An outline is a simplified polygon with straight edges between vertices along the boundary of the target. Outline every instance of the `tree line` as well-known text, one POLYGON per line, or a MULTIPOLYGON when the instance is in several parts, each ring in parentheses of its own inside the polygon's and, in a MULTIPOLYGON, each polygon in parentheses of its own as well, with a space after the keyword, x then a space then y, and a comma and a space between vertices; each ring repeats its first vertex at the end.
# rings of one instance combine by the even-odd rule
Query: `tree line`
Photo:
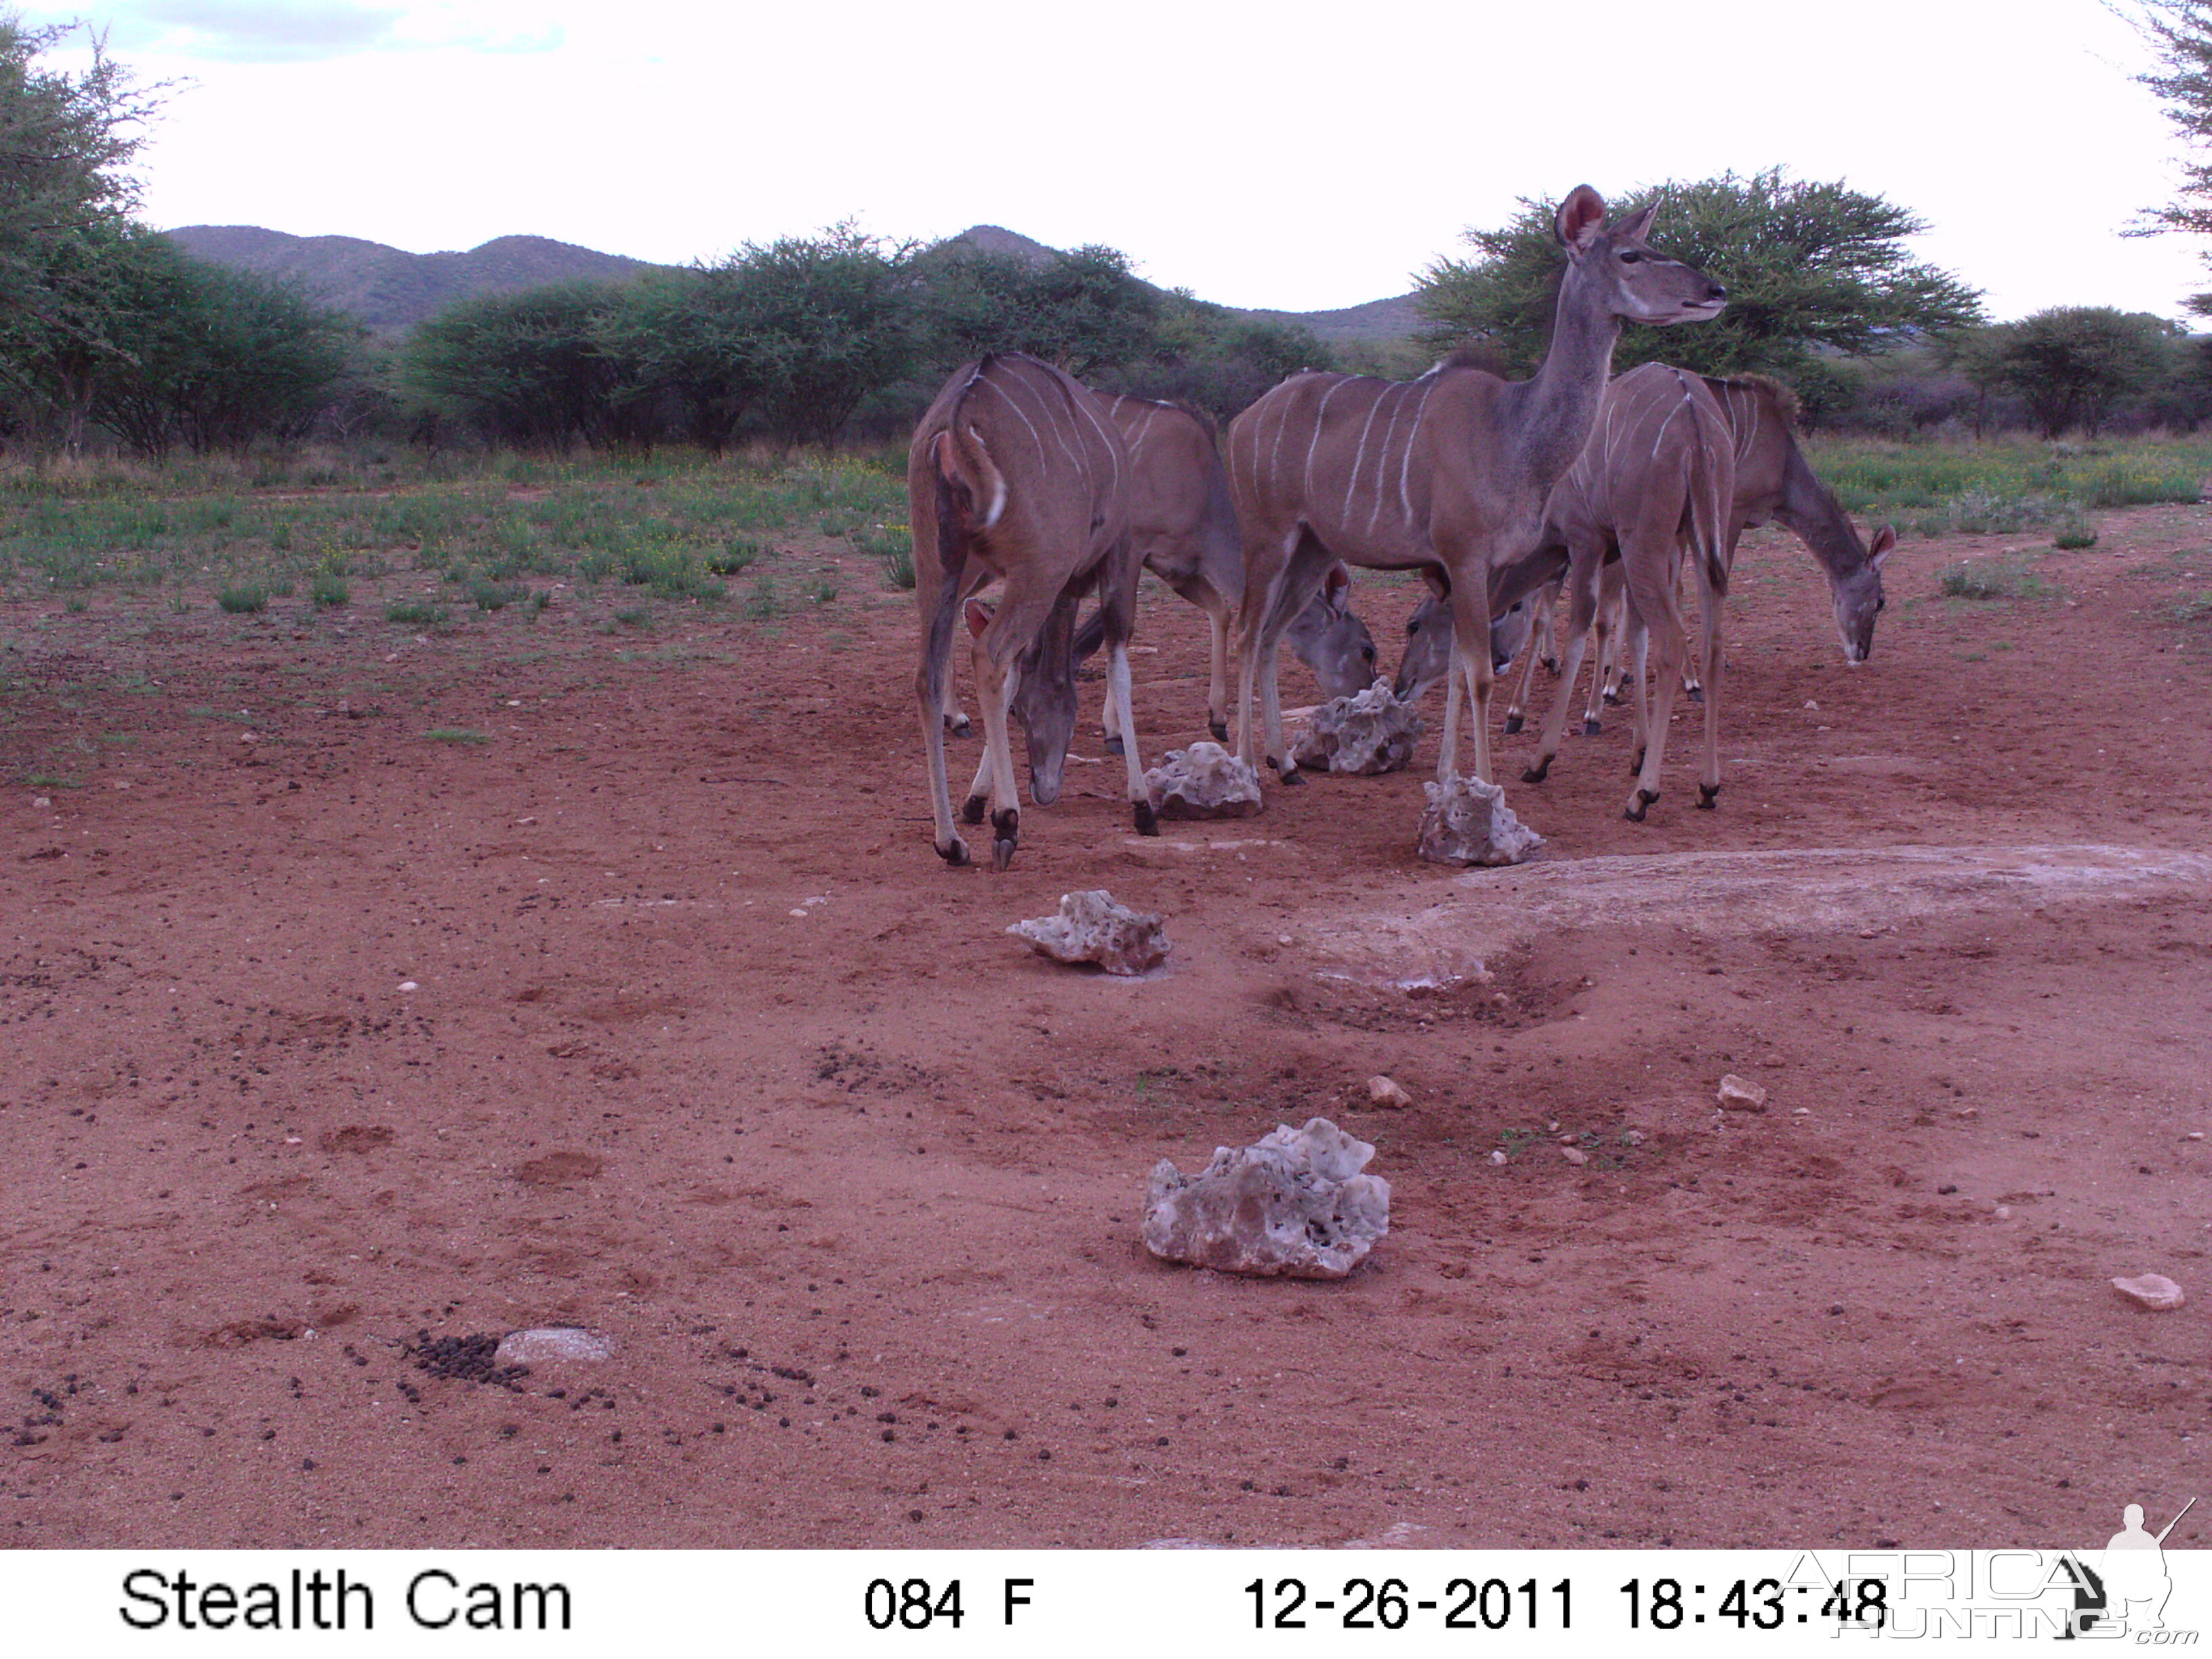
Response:
MULTIPOLYGON (((1226 420, 1285 375, 1309 366, 1410 375, 1447 349, 1479 348, 1506 374, 1527 374, 1542 355, 1559 267, 1549 201, 1529 198, 1505 225, 1467 233, 1473 257, 1436 260, 1416 295, 1428 325, 1419 340, 1330 349, 1305 328, 1256 319, 1139 280, 1123 253, 1098 246, 1028 259, 954 242, 926 248, 865 234, 849 222, 625 283, 565 283, 454 304, 398 340, 380 340, 296 283, 195 260, 139 222, 131 163, 165 88, 137 87, 94 40, 89 68, 72 76, 40 61, 69 31, 0 16, 0 440, 41 454, 108 445, 151 459, 327 436, 547 448, 820 445, 902 434, 953 367, 988 349, 1024 349, 1105 388, 1182 399, 1226 420)), ((1764 373, 1796 389, 1815 424, 1905 434, 1937 425, 2097 433, 2114 422, 2191 428, 2212 415, 2212 368, 2204 344, 2155 317, 2076 306, 1992 326, 1972 288, 1909 255, 1905 240, 1925 227, 1907 210, 1840 183, 1794 180, 1778 169, 1647 188, 1614 204, 1622 212, 1656 202, 1658 246, 1723 276, 1732 297, 1720 319, 1693 330, 1627 329, 1615 368, 1660 357, 1703 373, 1764 373)))

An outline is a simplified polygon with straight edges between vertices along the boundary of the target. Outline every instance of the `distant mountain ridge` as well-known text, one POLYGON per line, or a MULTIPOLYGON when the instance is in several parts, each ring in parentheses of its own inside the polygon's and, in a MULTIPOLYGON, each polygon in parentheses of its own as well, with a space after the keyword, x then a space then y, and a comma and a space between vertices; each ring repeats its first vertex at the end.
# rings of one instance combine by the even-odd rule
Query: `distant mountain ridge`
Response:
MULTIPOLYGON (((188 254, 211 263, 299 279, 324 301, 381 331, 404 331, 455 301, 571 280, 624 281, 666 267, 538 236, 506 235, 466 251, 417 254, 362 239, 334 235, 302 237, 256 227, 192 225, 166 233, 188 254)), ((1334 310, 1304 313, 1227 307, 1254 319, 1307 327, 1325 343, 1396 340, 1410 337, 1423 321, 1411 294, 1334 310)), ((1038 264, 1056 257, 1058 251, 1004 227, 977 224, 934 246, 932 252, 961 246, 1038 264)))
POLYGON ((167 232, 168 237, 196 258, 262 273, 300 278, 328 304, 354 314, 373 328, 389 330, 411 326, 458 301, 572 280, 618 281, 636 277, 659 266, 538 236, 515 235, 499 238, 467 251, 416 254, 361 239, 340 236, 300 237, 256 227, 187 226, 167 232))

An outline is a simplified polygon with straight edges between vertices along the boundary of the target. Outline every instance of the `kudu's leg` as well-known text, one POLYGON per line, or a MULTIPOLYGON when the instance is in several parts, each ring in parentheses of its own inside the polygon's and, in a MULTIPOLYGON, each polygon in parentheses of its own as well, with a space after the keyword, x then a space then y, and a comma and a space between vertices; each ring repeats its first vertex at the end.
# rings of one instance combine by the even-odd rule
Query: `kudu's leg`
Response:
POLYGON ((1534 783, 1544 781, 1562 744, 1566 720, 1590 633, 1597 615, 1599 574, 1603 549, 1586 544, 1571 545, 1571 567, 1562 580, 1570 611, 1560 678, 1551 709, 1547 717, 1536 759, 1523 770, 1522 781, 1534 783))
MULTIPOLYGON (((1474 777, 1478 782, 1493 782, 1488 715, 1496 675, 1489 648, 1488 572, 1478 563, 1454 581, 1451 597, 1455 666, 1466 681, 1470 704, 1469 714, 1474 738, 1474 777)), ((1448 697, 1443 750, 1439 772, 1440 781, 1451 782, 1455 767, 1455 698, 1448 697)))
MULTIPOLYGON (((1291 542, 1275 574, 1257 597, 1260 603, 1255 611, 1252 602, 1255 596, 1248 589, 1245 611, 1252 618, 1254 635, 1243 641, 1243 679, 1247 698, 1239 709, 1249 708, 1249 689, 1256 684, 1267 760, 1285 786, 1304 781, 1289 754, 1282 724, 1278 676, 1280 642, 1290 624, 1319 590, 1333 556, 1303 525, 1291 532, 1291 542)), ((1254 759, 1248 746, 1239 744, 1248 764, 1254 759)))
POLYGON ((1708 811, 1715 808, 1721 784, 1718 738, 1721 690, 1724 662, 1724 594, 1715 588, 1708 578, 1700 558, 1700 590, 1702 617, 1705 724, 1705 749, 1697 806, 1708 811))
POLYGON ((917 699, 929 776, 935 850, 951 866, 964 866, 970 861, 969 849, 954 828, 949 791, 944 743, 945 729, 941 713, 950 695, 951 646, 961 601, 953 583, 942 582, 921 598, 924 622, 921 656, 916 683, 917 699))
POLYGON ((1123 735, 1127 790, 1135 829, 1141 836, 1158 836, 1157 817, 1144 780, 1133 720, 1127 642, 1133 627, 1139 567, 1126 541, 1109 556, 1107 569, 1099 585, 1099 602, 1109 657, 1107 702, 1118 731, 1123 735))
POLYGON ((1522 671, 1504 720, 1503 731, 1507 735, 1518 734, 1524 727, 1527 704, 1532 687, 1535 665, 1540 658, 1554 675, 1559 668, 1553 635, 1553 614, 1559 586, 1556 580, 1529 597, 1528 603, 1537 607, 1529 637, 1524 647, 1522 671))
POLYGON ((1648 665, 1639 652, 1636 694, 1638 710, 1644 710, 1648 665, 1650 704, 1643 720, 1644 747, 1638 781, 1624 809, 1626 818, 1644 822, 1648 806, 1660 798, 1660 778, 1674 700, 1680 685, 1686 640, 1677 604, 1676 549, 1668 548, 1660 570, 1640 569, 1629 549, 1624 548, 1624 562, 1629 566, 1629 599, 1632 625, 1641 629, 1650 647, 1648 665))
POLYGON ((1209 621, 1211 653, 1208 696, 1208 726, 1216 742, 1227 743, 1230 734, 1226 719, 1227 695, 1227 663, 1230 629, 1230 612, 1227 599, 1218 597, 1206 607, 1209 621))
POLYGON ((977 640, 974 653, 979 698, 985 720, 985 754, 969 805, 971 822, 978 821, 975 815, 976 801, 986 794, 994 835, 993 865, 1000 871, 1009 866, 1018 841, 1019 810, 1009 737, 1012 702, 1018 684, 1013 665, 998 663, 988 633, 977 640))

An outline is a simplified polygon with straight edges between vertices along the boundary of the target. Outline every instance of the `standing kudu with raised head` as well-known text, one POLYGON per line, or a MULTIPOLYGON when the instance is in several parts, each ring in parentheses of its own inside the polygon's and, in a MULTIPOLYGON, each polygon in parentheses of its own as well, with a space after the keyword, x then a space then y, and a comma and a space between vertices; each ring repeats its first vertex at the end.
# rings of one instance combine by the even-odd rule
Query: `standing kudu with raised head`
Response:
MULTIPOLYGON (((985 753, 963 811, 969 823, 981 823, 988 804, 994 834, 994 864, 1005 869, 1018 842, 1018 804, 1007 727, 1010 714, 1022 719, 1030 757, 1033 799, 1041 805, 1056 800, 1076 715, 1073 647, 1076 608, 1086 592, 1098 590, 1109 664, 1109 690, 1124 732, 1133 732, 1127 644, 1134 616, 1138 562, 1127 530, 1127 459, 1121 438, 1085 387, 1053 367, 1018 354, 995 354, 955 373, 923 418, 909 449, 908 484, 922 647, 916 688, 929 769, 936 851, 953 866, 969 862, 968 848, 953 827, 944 752, 943 714, 951 639, 967 594, 992 576, 1005 583, 995 610, 969 598, 964 605, 986 732, 985 753)), ((1139 833, 1158 833, 1133 741, 1127 751, 1129 795, 1139 833)))
MULTIPOLYGON (((1462 679, 1474 703, 1476 777, 1489 781, 1488 705, 1494 672, 1486 638, 1492 615, 1521 595, 1509 589, 1537 537, 1550 487, 1576 459, 1594 422, 1622 321, 1668 323, 1709 319, 1721 311, 1726 292, 1698 270, 1656 253, 1645 242, 1651 208, 1607 225, 1602 199, 1585 185, 1559 208, 1554 222, 1567 258, 1547 352, 1534 379, 1510 384, 1478 368, 1445 364, 1408 383, 1322 373, 1301 374, 1278 386, 1235 420, 1229 431, 1229 467, 1245 547, 1245 592, 1239 616, 1239 749, 1245 761, 1257 763, 1251 704, 1260 696, 1267 759, 1290 781, 1297 775, 1283 741, 1274 663, 1281 634, 1316 589, 1330 561, 1437 572, 1448 588, 1455 638, 1438 775, 1455 777, 1462 679)), ((1548 573, 1528 576, 1523 592, 1548 573)))
MULTIPOLYGON (((1123 437, 1128 456, 1130 533, 1145 567, 1207 615, 1210 626, 1209 726, 1217 739, 1227 740, 1227 659, 1230 627, 1243 591, 1243 557, 1230 486, 1211 420, 1179 404, 1101 392, 1093 394, 1123 437)), ((1349 608, 1350 573, 1333 565, 1320 592, 1292 621, 1286 635, 1295 652, 1310 668, 1327 698, 1353 695, 1366 689, 1376 675, 1376 654, 1369 629, 1349 608)), ((1077 634, 1078 659, 1095 652, 1102 635, 1095 615, 1077 634)))

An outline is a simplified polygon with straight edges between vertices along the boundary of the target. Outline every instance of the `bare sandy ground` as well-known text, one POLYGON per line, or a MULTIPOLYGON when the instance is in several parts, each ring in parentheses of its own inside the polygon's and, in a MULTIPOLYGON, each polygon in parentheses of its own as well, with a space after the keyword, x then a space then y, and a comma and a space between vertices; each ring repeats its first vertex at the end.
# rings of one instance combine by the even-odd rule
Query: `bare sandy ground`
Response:
MULTIPOLYGON (((172 615, 138 599, 12 606, 0 622, 0 1542, 18 1546, 774 1546, 1213 1543, 1581 1546, 2094 1543, 2128 1501, 2167 1514, 2205 1484, 2205 1398, 2212 853, 2212 635, 2168 608, 2212 584, 2205 508, 2109 514, 2100 547, 2046 560, 2065 598, 1964 605, 1937 595, 1936 568, 2002 542, 1908 543, 1869 667, 1844 668, 1815 568, 1794 542, 1754 539, 1738 573, 1721 811, 1696 812, 1686 722, 1650 823, 1626 823, 1626 722, 1571 744, 1543 787, 1514 783, 1531 738, 1503 741, 1509 799, 1551 842, 1541 863, 1458 875, 1413 859, 1420 769, 1273 791, 1261 818, 1130 836, 1114 764, 1074 764, 1063 804, 1030 813, 1012 871, 947 871, 931 854, 912 704, 910 600, 858 594, 765 631, 702 611, 625 641, 557 604, 533 629, 503 612, 420 641, 372 617, 172 615), (1153 1262, 1135 1241, 1145 1175, 1322 1114, 1372 1141, 1395 1194, 1390 1237, 1340 1285, 1239 1281, 1153 1262), (1052 967, 1001 933, 1085 886, 1170 917, 1170 966, 1133 983, 1052 967), (465 1339, 555 1322, 609 1333, 617 1358, 471 1381, 465 1339), (2154 1269, 2195 1298, 2178 1314, 2136 1311, 2107 1282, 2154 1269), (1715 1112, 1725 1072, 1771 1091, 1764 1115, 1715 1112), (1411 1091, 1407 1110, 1365 1104, 1373 1073, 1411 1091)), ((1137 707, 1146 757, 1203 734, 1203 623, 1155 591, 1143 617, 1137 707)), ((1370 591, 1386 655, 1411 593, 1370 591)))

